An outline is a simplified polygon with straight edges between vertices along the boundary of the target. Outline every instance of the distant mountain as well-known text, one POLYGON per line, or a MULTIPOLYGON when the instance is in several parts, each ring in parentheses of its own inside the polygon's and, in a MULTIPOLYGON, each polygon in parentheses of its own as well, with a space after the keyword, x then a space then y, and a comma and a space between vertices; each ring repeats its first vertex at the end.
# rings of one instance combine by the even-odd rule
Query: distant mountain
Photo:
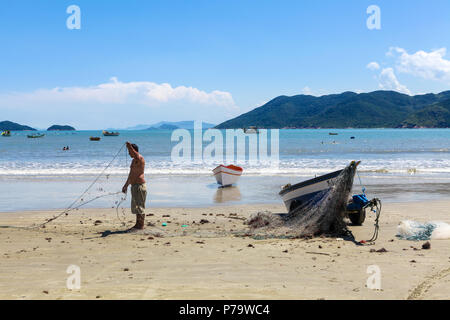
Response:
MULTIPOLYGON (((152 126, 149 124, 140 124, 132 127, 125 128, 127 129, 124 130, 145 130, 152 126)), ((113 128, 108 128, 108 130, 119 130, 121 129, 113 128)))
POLYGON ((172 130, 179 129, 179 127, 174 125, 168 124, 163 124, 158 127, 151 127, 146 130, 172 130))
POLYGON ((0 129, 1 131, 5 130, 9 130, 14 131, 14 130, 18 131, 22 131, 27 130, 35 131, 37 130, 28 126, 22 125, 9 121, 3 121, 1 122, 0 123, 0 129))
POLYGON ((76 129, 70 126, 66 125, 53 125, 46 130, 48 131, 75 131, 76 129))
POLYGON ((351 127, 358 128, 433 127, 450 127, 450 123, 448 119, 450 91, 442 92, 438 94, 430 94, 411 96, 392 91, 377 91, 368 93, 362 93, 346 92, 318 97, 306 95, 286 96, 280 96, 253 110, 218 125, 217 128, 240 128, 254 126, 261 128, 347 128, 351 127))
MULTIPOLYGON (((180 128, 183 129, 193 129, 194 125, 194 121, 186 121, 174 122, 163 121, 153 124, 141 124, 131 127, 126 128, 125 130, 136 130, 159 129, 163 129, 168 130, 180 128)), ((207 129, 212 128, 216 125, 214 124, 203 122, 203 129, 207 129)), ((107 130, 119 130, 121 129, 114 128, 110 128, 107 130)))
MULTIPOLYGON (((168 130, 169 128, 172 129, 178 129, 176 128, 185 129, 194 129, 194 121, 189 121, 171 122, 163 121, 149 126, 148 129, 164 129, 168 130)), ((213 128, 215 125, 210 123, 202 122, 202 128, 205 129, 213 128)))

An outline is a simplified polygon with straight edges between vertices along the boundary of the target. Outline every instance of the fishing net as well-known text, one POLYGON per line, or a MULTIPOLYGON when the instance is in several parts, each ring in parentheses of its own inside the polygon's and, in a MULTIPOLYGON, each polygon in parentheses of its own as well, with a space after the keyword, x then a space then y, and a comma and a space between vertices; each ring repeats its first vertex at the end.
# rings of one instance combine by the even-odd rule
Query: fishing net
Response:
POLYGON ((123 144, 119 150, 96 177, 68 207, 62 211, 47 219, 42 224, 31 226, 34 227, 43 227, 49 223, 59 218, 76 212, 90 206, 94 202, 100 199, 106 204, 112 208, 115 208, 117 219, 124 225, 126 221, 126 212, 125 205, 127 197, 128 196, 120 191, 123 184, 123 178, 120 179, 112 174, 113 169, 111 168, 119 167, 124 164, 127 165, 127 154, 123 144))
POLYGON ((416 241, 423 240, 441 240, 450 239, 450 225, 443 222, 432 222, 422 223, 414 221, 409 220, 405 220, 400 223, 397 228, 397 237, 401 239, 416 241))
POLYGON ((356 164, 352 163, 342 171, 340 175, 335 178, 334 182, 330 188, 321 192, 316 195, 301 207, 293 210, 286 215, 274 214, 270 212, 260 212, 250 217, 248 221, 249 232, 253 237, 261 239, 268 238, 293 238, 310 237, 325 234, 341 235, 347 233, 347 225, 344 220, 347 203, 350 195, 356 170, 356 164))

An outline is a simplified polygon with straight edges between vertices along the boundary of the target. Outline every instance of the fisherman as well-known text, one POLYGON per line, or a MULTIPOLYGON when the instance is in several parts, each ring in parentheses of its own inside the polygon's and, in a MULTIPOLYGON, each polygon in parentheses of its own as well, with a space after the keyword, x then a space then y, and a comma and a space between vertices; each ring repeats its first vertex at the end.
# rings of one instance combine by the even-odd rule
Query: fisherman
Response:
POLYGON ((146 184, 144 177, 145 160, 139 152, 139 147, 135 144, 131 144, 130 142, 126 142, 126 144, 130 157, 133 158, 130 168, 129 176, 125 184, 122 189, 122 193, 126 193, 129 185, 131 185, 131 210, 133 214, 136 214, 136 223, 134 227, 129 230, 141 230, 145 228, 144 224, 145 216, 144 212, 147 193, 146 184))

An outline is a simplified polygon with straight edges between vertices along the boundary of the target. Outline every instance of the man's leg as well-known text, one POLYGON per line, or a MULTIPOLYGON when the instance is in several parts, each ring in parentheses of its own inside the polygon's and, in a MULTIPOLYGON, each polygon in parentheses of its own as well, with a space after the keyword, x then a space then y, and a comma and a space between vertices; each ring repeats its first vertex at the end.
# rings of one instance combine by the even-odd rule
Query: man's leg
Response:
POLYGON ((145 214, 136 214, 136 223, 135 228, 138 229, 144 229, 145 225, 145 214))

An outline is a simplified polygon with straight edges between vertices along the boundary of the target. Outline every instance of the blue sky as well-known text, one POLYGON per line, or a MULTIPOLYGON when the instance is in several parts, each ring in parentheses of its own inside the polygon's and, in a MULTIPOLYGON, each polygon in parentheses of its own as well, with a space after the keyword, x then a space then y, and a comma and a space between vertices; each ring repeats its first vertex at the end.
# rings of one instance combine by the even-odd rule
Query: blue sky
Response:
POLYGON ((10 1, 0 12, 0 120, 9 120, 43 128, 55 123, 70 124, 82 129, 110 127, 125 127, 164 120, 176 121, 194 119, 217 123, 252 109, 279 95, 309 94, 318 95, 348 91, 366 92, 380 89, 393 90, 413 94, 448 90, 450 82, 450 34, 450 2, 446 0, 421 1, 337 0, 300 1, 234 0, 175 1, 171 0, 125 1, 76 0, 70 1, 18 1, 10 1), (81 30, 69 30, 66 26, 66 7, 77 4, 81 10, 81 30), (377 5, 381 11, 381 30, 369 30, 366 24, 369 14, 365 13, 369 5, 377 5))

